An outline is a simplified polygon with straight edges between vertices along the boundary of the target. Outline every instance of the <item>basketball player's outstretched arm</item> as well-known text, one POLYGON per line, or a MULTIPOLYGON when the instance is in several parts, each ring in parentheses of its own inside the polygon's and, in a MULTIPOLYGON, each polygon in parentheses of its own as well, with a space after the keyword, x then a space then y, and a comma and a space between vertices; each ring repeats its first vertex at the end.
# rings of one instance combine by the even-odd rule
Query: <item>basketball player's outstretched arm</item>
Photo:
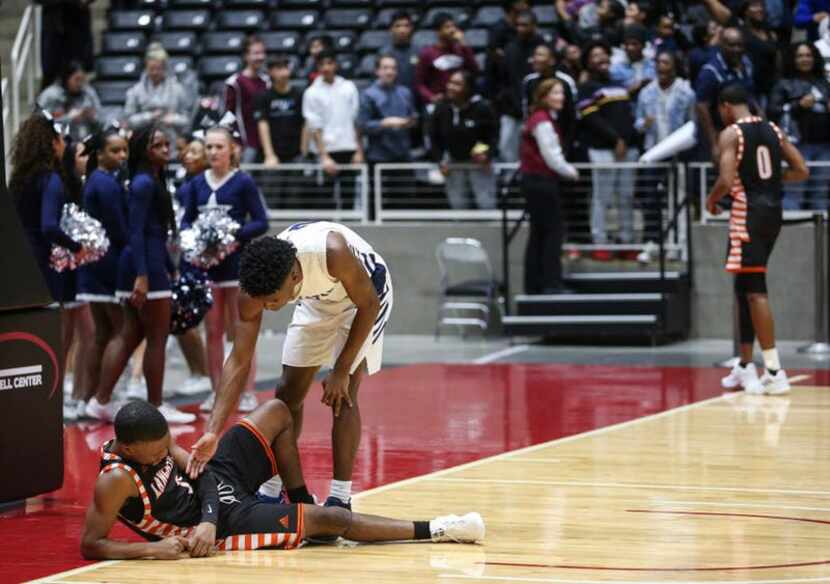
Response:
POLYGON ((810 172, 803 157, 799 151, 789 140, 786 135, 780 132, 781 138, 782 157, 789 164, 782 176, 782 182, 802 182, 809 178, 810 172))
POLYGON ((124 471, 115 470, 98 476, 93 499, 87 511, 81 539, 81 553, 84 558, 94 560, 131 559, 178 559, 188 550, 188 540, 178 536, 172 536, 156 542, 124 542, 112 540, 107 537, 117 517, 119 511, 129 497, 139 497, 138 490, 134 482, 124 471))
POLYGON ((735 181, 737 174, 738 166, 737 153, 738 137, 734 128, 729 127, 721 132, 719 139, 718 148, 720 153, 719 164, 719 176, 708 197, 706 205, 709 212, 714 215, 720 214, 721 210, 717 203, 729 193, 735 181))
POLYGON ((216 393, 214 406, 208 421, 205 434, 193 445, 187 467, 187 473, 192 478, 197 478, 216 451, 219 436, 228 418, 236 409, 245 383, 248 377, 262 320, 262 306, 254 301, 242 291, 239 297, 239 316, 232 350, 224 365, 219 386, 216 393))
POLYGON ((351 300, 357 308, 346 342, 332 370, 323 382, 324 393, 321 401, 334 409, 334 416, 338 416, 344 401, 350 408, 352 404, 349 392, 349 380, 352 366, 366 340, 371 332, 379 311, 380 303, 375 287, 361 262, 352 252, 343 236, 336 232, 330 232, 327 238, 326 261, 329 274, 341 282, 351 300))

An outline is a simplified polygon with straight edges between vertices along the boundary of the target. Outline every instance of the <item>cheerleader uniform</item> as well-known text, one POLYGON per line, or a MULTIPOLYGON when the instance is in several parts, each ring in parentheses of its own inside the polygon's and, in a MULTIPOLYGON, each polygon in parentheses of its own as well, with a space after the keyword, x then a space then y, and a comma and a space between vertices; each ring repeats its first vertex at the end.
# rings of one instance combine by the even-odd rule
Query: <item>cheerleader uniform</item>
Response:
POLYGON ((51 307, 73 308, 79 305, 76 301, 76 279, 74 270, 56 271, 50 267, 50 259, 52 244, 66 248, 75 253, 81 250, 81 245, 73 240, 60 228, 60 220, 66 197, 62 180, 56 171, 37 176, 28 181, 17 201, 18 211, 22 224, 31 245, 35 258, 55 302, 51 307))
MULTIPOLYGON (((264 205, 258 189, 252 178, 244 172, 233 170, 218 183, 209 178, 209 171, 199 175, 182 186, 179 197, 187 204, 181 227, 186 228, 195 222, 198 216, 200 206, 211 204, 226 205, 230 206, 229 215, 242 226, 235 236, 242 246, 248 241, 267 232, 268 223, 264 205)), ((239 283, 239 261, 242 247, 230 255, 218 265, 208 270, 208 277, 216 287, 237 287, 239 283)))
POLYGON ((148 300, 172 297, 169 273, 173 270, 167 250, 167 228, 161 222, 163 199, 162 187, 148 173, 142 172, 135 175, 131 182, 128 203, 128 243, 121 253, 119 261, 116 296, 120 299, 131 297, 136 277, 147 275, 149 284, 148 300))
POLYGON ((126 197, 122 184, 118 181, 117 174, 96 169, 86 181, 83 197, 83 205, 86 212, 101 222, 111 243, 107 252, 99 261, 80 267, 78 274, 78 299, 87 302, 117 302, 116 291, 120 255, 127 244, 126 197))

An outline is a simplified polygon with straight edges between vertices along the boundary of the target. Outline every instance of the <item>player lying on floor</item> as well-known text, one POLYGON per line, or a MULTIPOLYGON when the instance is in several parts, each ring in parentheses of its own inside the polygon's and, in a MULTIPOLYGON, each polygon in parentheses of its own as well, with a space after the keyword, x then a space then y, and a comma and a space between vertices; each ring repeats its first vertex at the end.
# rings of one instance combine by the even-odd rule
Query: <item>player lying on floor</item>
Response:
POLYGON ((484 539, 485 528, 480 514, 439 517, 430 521, 406 521, 355 513, 340 507, 316 506, 304 483, 290 412, 282 401, 274 399, 266 402, 222 436, 216 454, 196 481, 188 478, 184 471, 189 456, 171 437, 165 419, 152 404, 138 400, 125 405, 114 418, 115 438, 101 446, 101 469, 95 485, 94 498, 87 511, 81 542, 81 554, 88 559, 176 559, 187 553, 193 557, 209 556, 216 550, 245 550, 261 548, 294 548, 307 538, 339 536, 361 542, 412 540, 469 543, 484 539), (291 504, 274 504, 259 500, 255 494, 259 486, 279 469, 291 504), (150 542, 122 542, 107 538, 116 518, 150 542))

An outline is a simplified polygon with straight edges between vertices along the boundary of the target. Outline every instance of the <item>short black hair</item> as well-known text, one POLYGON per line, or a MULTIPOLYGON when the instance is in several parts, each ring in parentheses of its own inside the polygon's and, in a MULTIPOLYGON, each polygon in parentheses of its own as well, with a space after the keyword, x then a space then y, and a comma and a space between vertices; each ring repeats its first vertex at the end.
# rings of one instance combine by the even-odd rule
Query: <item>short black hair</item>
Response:
POLYGON ((644 45, 646 44, 648 33, 647 29, 643 25, 637 24, 631 24, 623 28, 623 40, 625 41, 634 39, 644 45))
POLYGON ((267 69, 278 68, 291 68, 291 62, 290 58, 286 55, 281 54, 272 56, 267 62, 267 69))
POLYGON ((609 56, 612 54, 611 46, 604 40, 596 39, 590 41, 583 46, 581 59, 583 68, 587 70, 591 52, 597 48, 603 48, 609 56))
POLYGON ((290 242, 274 236, 265 236, 251 242, 243 249, 240 260, 240 286, 242 290, 252 297, 260 297, 270 295, 281 288, 293 267, 297 252, 295 246, 290 242))
POLYGON ((142 400, 134 400, 124 405, 117 413, 114 420, 115 436, 119 443, 126 444, 132 444, 138 442, 148 442, 163 439, 169 432, 167 421, 154 405, 142 400))
POLYGON ((321 50, 316 57, 316 65, 320 65, 323 61, 328 59, 332 60, 336 62, 336 54, 333 50, 329 48, 324 48, 326 49, 321 50))
POLYGON ((742 84, 732 83, 721 89, 718 98, 720 104, 726 103, 732 105, 748 105, 750 100, 750 95, 746 88, 742 84))
POLYGON ((405 10, 400 9, 391 14, 389 21, 390 26, 394 25, 397 21, 402 20, 407 20, 411 23, 413 23, 413 18, 411 14, 405 10))
POLYGON ((502 10, 506 13, 512 11, 517 3, 522 2, 529 4, 526 0, 502 0, 501 4, 502 10))
POLYGON ((439 12, 434 15, 433 20, 433 29, 438 32, 447 22, 451 22, 455 23, 455 19, 451 13, 445 12, 439 12))
POLYGON ((535 12, 529 9, 526 9, 521 11, 516 15, 516 19, 525 19, 529 20, 532 24, 538 24, 538 19, 535 12))

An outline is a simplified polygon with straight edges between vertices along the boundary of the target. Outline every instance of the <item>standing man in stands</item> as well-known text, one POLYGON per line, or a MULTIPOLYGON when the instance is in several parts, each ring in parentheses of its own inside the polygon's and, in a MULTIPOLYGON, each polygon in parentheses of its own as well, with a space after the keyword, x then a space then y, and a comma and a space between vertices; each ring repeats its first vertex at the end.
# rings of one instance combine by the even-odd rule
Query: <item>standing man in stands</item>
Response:
POLYGON ((225 109, 235 115, 244 148, 241 157, 241 163, 253 163, 258 161, 260 157, 261 147, 255 116, 255 101, 257 97, 266 91, 270 85, 270 81, 267 75, 262 71, 266 56, 266 49, 263 40, 255 35, 251 35, 245 40, 243 56, 245 66, 242 71, 230 76, 225 83, 225 109))
POLYGON ((463 70, 475 74, 479 74, 479 67, 471 48, 463 44, 463 33, 457 26, 453 18, 450 14, 442 12, 435 15, 433 23, 438 39, 436 44, 424 48, 420 53, 415 74, 415 88, 423 104, 427 105, 436 103, 444 97, 447 81, 456 71, 463 70))

